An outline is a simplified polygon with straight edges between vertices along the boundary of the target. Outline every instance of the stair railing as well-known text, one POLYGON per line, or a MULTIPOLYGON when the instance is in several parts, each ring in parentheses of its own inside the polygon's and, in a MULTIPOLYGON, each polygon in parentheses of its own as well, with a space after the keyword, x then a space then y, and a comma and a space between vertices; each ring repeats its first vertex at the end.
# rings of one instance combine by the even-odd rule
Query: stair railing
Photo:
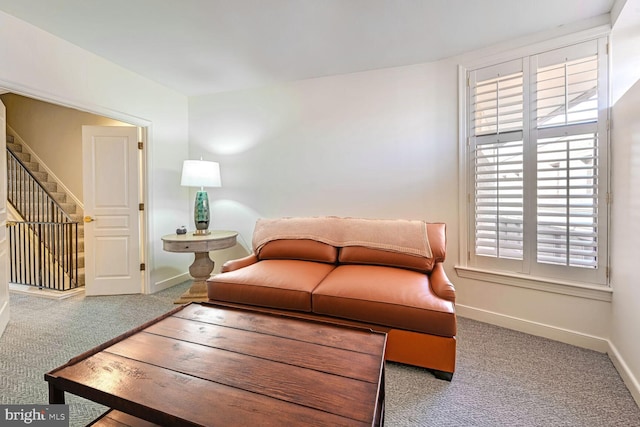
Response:
POLYGON ((7 147, 7 172, 8 180, 7 199, 25 221, 8 221, 10 253, 10 282, 60 290, 68 290, 79 286, 78 273, 78 223, 73 220, 26 166, 11 150, 7 147))

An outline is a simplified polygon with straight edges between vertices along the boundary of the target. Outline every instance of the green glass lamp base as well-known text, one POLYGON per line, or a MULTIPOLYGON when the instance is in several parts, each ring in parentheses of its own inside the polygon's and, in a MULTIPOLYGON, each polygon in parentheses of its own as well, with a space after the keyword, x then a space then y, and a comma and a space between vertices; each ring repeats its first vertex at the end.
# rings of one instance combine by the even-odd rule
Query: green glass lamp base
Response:
POLYGON ((196 230, 193 235, 207 235, 211 233, 208 229, 210 222, 210 209, 209 204, 208 195, 206 191, 197 191, 196 196, 194 210, 194 219, 196 230))

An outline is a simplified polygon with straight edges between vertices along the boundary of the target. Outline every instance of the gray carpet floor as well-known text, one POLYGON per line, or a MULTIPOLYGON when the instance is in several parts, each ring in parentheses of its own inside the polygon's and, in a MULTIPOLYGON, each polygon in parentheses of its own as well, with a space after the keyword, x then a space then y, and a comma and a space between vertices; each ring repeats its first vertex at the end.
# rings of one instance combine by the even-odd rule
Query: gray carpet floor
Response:
MULTIPOLYGON (((385 424, 392 427, 403 426, 640 426, 640 410, 606 355, 459 317, 457 369, 452 382, 439 381, 423 369, 390 363, 386 367, 386 409, 385 424)), ((78 296, 59 301, 19 294, 10 294, 11 321, 0 339, 0 404, 47 404, 48 396, 43 374, 63 364, 71 358, 173 308, 173 301, 188 287, 185 283, 155 294, 107 297, 90 297, 78 296)), ((67 393, 67 401, 70 405, 70 426, 83 426, 101 414, 107 408, 67 393)))

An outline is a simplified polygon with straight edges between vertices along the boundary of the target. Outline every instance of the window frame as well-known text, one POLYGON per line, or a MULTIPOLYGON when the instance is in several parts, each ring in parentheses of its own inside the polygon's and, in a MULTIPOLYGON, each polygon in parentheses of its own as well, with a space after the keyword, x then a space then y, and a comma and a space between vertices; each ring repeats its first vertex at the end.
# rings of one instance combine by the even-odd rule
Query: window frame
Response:
MULTIPOLYGON (((461 277, 531 288, 610 301, 611 290, 608 278, 609 264, 609 245, 608 241, 610 210, 609 202, 611 169, 609 162, 610 141, 609 133, 610 90, 608 49, 610 26, 602 26, 540 42, 501 51, 492 55, 485 52, 481 59, 463 58, 458 67, 459 103, 459 167, 460 177, 459 181, 460 229, 459 261, 456 270, 461 277), (523 261, 502 260, 487 263, 485 258, 474 254, 475 238, 473 223, 474 219, 474 189, 473 160, 470 146, 468 110, 470 89, 468 77, 470 71, 522 59, 523 68, 528 69, 532 58, 551 51, 594 40, 598 42, 598 54, 604 54, 604 73, 600 70, 598 82, 604 106, 598 113, 599 150, 598 157, 600 163, 597 207, 605 210, 598 225, 598 267, 593 279, 590 274, 579 274, 579 268, 550 265, 535 266, 536 234, 525 236, 525 255, 523 261)), ((525 224, 536 220, 535 189, 532 197, 525 197, 525 224)), ((531 171, 531 164, 535 168, 536 161, 525 161, 525 172, 534 179, 525 179, 525 186, 536 186, 535 170, 531 171)), ((529 108, 529 88, 525 86, 523 103, 529 108)), ((525 150, 534 150, 534 157, 536 147, 529 142, 524 142, 525 150)), ((529 129, 536 129, 532 124, 524 128, 528 138, 529 129)), ((533 73, 527 73, 526 79, 533 73)))

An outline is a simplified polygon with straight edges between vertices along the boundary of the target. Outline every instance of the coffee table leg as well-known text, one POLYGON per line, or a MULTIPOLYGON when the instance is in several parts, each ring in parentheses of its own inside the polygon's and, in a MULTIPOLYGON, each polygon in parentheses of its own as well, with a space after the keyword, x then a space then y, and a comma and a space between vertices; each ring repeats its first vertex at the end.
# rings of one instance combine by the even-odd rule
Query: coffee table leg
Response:
POLYGON ((380 382, 380 387, 378 399, 378 413, 377 413, 374 421, 374 425, 384 427, 385 405, 386 396, 385 395, 385 367, 383 364, 381 377, 380 382))
POLYGON ((64 391, 57 388, 53 385, 54 384, 49 383, 49 403, 52 404, 65 404, 65 398, 64 391))

